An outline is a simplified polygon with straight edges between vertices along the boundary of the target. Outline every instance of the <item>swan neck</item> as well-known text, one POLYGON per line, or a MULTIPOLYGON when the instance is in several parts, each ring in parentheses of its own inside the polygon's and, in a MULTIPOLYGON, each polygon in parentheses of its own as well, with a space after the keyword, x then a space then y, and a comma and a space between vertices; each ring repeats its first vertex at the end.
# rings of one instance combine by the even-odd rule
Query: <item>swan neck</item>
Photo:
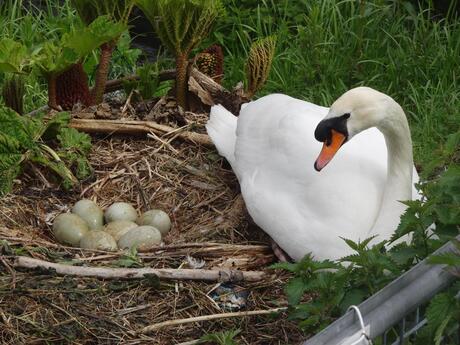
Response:
POLYGON ((377 127, 384 135, 388 153, 387 157, 387 178, 380 210, 372 231, 375 234, 379 232, 387 233, 395 230, 399 223, 400 216, 404 211, 406 206, 399 201, 409 200, 412 199, 412 191, 413 159, 411 135, 407 119, 402 109, 395 101, 388 110, 387 115, 383 121, 377 127))

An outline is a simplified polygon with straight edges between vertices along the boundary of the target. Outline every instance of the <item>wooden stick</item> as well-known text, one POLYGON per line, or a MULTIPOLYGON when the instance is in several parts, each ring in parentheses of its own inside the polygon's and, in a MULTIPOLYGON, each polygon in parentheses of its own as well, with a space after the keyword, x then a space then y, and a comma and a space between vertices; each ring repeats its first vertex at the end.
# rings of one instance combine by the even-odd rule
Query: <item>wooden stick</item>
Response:
MULTIPOLYGON (((70 123, 70 126, 80 131, 88 133, 107 133, 112 134, 116 133, 125 134, 141 134, 153 132, 162 135, 167 135, 176 130, 174 128, 151 121, 144 121, 112 120, 77 119, 73 118, 70 123)), ((188 131, 178 132, 180 133, 175 132, 178 137, 184 140, 202 145, 208 147, 215 147, 208 135, 188 131)))
POLYGON ((283 307, 279 308, 276 308, 265 310, 243 311, 241 312, 233 312, 217 314, 207 315, 201 316, 182 319, 170 320, 150 325, 143 328, 136 333, 140 334, 147 334, 157 330, 164 327, 173 326, 196 322, 206 321, 226 318, 237 317, 243 317, 257 315, 265 315, 284 311, 288 308, 283 307))
POLYGON ((23 256, 15 256, 13 263, 13 267, 19 267, 32 269, 37 268, 54 269, 58 275, 67 275, 87 277, 92 277, 104 279, 138 279, 143 278, 147 274, 153 274, 157 276, 161 279, 184 280, 215 281, 250 281, 252 282, 261 280, 267 275, 263 272, 259 271, 243 271, 223 269, 219 270, 181 269, 128 268, 85 267, 53 263, 46 261, 23 256))

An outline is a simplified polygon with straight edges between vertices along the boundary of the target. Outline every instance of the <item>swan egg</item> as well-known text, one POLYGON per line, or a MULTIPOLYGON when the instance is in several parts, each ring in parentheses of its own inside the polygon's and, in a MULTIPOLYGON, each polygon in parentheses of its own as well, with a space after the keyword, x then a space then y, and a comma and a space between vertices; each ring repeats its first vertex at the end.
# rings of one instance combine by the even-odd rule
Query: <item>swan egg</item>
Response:
POLYGON ((159 230, 154 227, 150 226, 140 226, 132 229, 122 236, 118 242, 119 249, 129 249, 134 246, 137 250, 142 251, 147 251, 151 249, 157 245, 161 243, 161 234, 159 230))
POLYGON ((94 202, 87 199, 83 199, 76 202, 71 211, 71 212, 79 216, 86 221, 90 229, 92 230, 101 228, 103 225, 103 213, 100 207, 94 202))
POLYGON ((125 220, 135 222, 137 218, 137 213, 133 206, 127 203, 123 202, 116 202, 109 207, 105 212, 104 216, 107 223, 119 220, 125 220))
POLYGON ((109 223, 105 225, 103 230, 109 234, 117 241, 126 233, 132 229, 137 227, 139 226, 135 223, 131 221, 123 220, 118 220, 109 223))
POLYGON ((138 225, 148 225, 152 226, 156 228, 161 232, 162 236, 166 235, 171 228, 171 222, 170 218, 167 213, 161 210, 157 209, 154 209, 144 212, 137 220, 138 225))
POLYGON ((61 214, 56 217, 53 223, 53 233, 56 238, 59 242, 64 244, 68 244, 72 246, 79 246, 81 238, 90 231, 87 223, 83 219, 77 215, 72 213, 64 213, 66 214, 61 214))
POLYGON ((109 234, 103 231, 97 230, 87 232, 81 239, 80 242, 80 248, 91 249, 111 251, 114 251, 118 249, 117 244, 113 237, 109 234))

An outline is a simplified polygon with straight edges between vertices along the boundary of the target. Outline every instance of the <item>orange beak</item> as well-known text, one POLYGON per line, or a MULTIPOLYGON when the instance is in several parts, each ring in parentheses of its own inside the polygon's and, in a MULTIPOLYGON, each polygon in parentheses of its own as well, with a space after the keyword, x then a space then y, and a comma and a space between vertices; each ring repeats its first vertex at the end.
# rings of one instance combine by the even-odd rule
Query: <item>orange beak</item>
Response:
POLYGON ((331 137, 331 141, 329 145, 325 142, 324 143, 321 151, 318 157, 315 162, 314 167, 317 171, 321 171, 332 159, 336 153, 346 140, 346 136, 339 132, 332 129, 331 132, 332 133, 331 137))

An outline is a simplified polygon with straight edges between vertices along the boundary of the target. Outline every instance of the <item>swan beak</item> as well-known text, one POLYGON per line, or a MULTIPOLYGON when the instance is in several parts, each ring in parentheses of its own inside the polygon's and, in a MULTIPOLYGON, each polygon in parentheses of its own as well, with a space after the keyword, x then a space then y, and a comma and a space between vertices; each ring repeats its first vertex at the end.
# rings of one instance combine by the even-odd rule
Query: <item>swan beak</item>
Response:
POLYGON ((321 151, 318 157, 315 162, 314 166, 315 170, 320 171, 330 162, 336 153, 346 140, 346 136, 343 134, 333 129, 331 131, 331 140, 326 140, 328 141, 323 142, 323 146, 321 151))

